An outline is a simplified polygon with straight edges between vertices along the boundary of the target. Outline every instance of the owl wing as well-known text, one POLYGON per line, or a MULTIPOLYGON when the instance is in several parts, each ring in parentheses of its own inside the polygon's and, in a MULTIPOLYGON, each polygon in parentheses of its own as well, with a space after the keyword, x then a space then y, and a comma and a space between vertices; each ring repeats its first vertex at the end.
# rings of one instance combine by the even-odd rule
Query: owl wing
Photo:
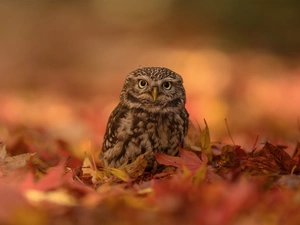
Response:
POLYGON ((140 152, 138 144, 132 143, 132 128, 133 116, 128 107, 125 106, 120 103, 114 110, 110 116, 108 122, 103 142, 102 149, 100 156, 104 165, 112 167, 118 167, 122 165, 127 160, 136 154, 140 152), (129 145, 131 151, 127 151, 129 145))
MULTIPOLYGON (((117 136, 118 134, 118 129, 120 128, 121 124, 121 120, 125 118, 128 113, 128 108, 119 103, 115 109, 114 109, 109 118, 108 121, 104 138, 102 146, 102 152, 105 152, 112 148, 116 145, 118 141, 120 141, 117 136)), ((124 137, 124 140, 126 140, 126 137, 124 137)))
POLYGON ((189 123, 189 115, 186 109, 184 107, 184 109, 181 114, 181 118, 183 118, 183 129, 181 134, 180 135, 180 142, 181 148, 184 148, 185 144, 185 139, 187 135, 189 123))

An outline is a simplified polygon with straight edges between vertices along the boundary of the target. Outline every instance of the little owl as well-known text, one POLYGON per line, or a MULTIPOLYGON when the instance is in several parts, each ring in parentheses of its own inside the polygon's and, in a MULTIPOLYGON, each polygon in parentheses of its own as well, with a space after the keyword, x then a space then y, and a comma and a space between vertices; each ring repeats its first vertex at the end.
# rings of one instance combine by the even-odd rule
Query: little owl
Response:
MULTIPOLYGON (((166 68, 156 67, 144 67, 139 68, 128 74, 120 95, 120 102, 110 115, 105 134, 101 153, 100 157, 103 161, 104 166, 116 167, 133 162, 138 156, 144 153, 149 153, 153 156, 154 151, 174 156, 178 154, 179 146, 183 147, 188 127, 188 113, 185 108, 186 98, 182 77, 178 74, 166 68)), ((148 160, 148 168, 153 167, 155 160, 148 160)))

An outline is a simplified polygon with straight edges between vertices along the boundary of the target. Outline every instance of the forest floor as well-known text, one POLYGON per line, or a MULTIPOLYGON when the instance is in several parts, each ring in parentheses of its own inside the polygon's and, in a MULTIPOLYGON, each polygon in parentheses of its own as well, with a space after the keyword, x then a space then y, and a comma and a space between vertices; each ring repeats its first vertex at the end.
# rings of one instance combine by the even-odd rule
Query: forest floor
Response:
POLYGON ((0 130, 0 198, 0 224, 168 224, 300 224, 300 217, 298 211, 300 204, 300 180, 298 176, 300 171, 300 147, 298 142, 291 143, 287 141, 282 144, 267 142, 261 143, 253 138, 252 149, 246 151, 238 142, 223 143, 211 141, 209 126, 202 126, 201 132, 197 129, 192 131, 190 145, 180 151, 180 156, 172 157, 161 154, 155 154, 157 162, 169 166, 164 172, 153 175, 143 171, 144 159, 140 158, 135 165, 119 169, 103 168, 98 157, 108 114, 102 107, 103 100, 99 99, 91 105, 86 103, 73 101, 67 98, 59 98, 49 95, 34 96, 30 95, 19 96, 7 94, 1 95, 0 130))

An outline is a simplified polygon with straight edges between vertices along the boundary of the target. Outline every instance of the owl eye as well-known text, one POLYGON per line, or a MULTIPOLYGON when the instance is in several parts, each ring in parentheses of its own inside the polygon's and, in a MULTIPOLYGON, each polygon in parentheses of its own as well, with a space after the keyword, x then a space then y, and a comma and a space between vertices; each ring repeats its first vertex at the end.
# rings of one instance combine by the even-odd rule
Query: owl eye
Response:
POLYGON ((139 84, 138 82, 139 88, 141 88, 142 89, 146 87, 148 83, 146 82, 148 81, 143 80, 139 80, 139 84))
POLYGON ((172 85, 172 83, 168 81, 166 83, 165 81, 162 85, 164 89, 169 90, 171 89, 172 85))

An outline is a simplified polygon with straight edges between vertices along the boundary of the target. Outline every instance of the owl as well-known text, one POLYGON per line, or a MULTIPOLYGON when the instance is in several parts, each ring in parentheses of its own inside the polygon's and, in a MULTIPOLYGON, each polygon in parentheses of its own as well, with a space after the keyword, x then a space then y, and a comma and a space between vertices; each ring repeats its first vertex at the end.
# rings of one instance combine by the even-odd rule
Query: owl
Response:
MULTIPOLYGON (((162 153, 174 156, 178 154, 179 146, 183 147, 185 138, 187 134, 189 119, 189 115, 185 107, 186 97, 182 77, 178 74, 169 69, 161 67, 143 67, 135 70, 127 75, 123 88, 120 95, 120 102, 110 115, 104 137, 102 149, 100 156, 105 166, 118 168, 122 165, 131 163, 140 155, 146 153, 152 155, 156 152, 162 153)), ((148 161, 147 169, 152 168, 155 163, 154 157, 148 161)))

